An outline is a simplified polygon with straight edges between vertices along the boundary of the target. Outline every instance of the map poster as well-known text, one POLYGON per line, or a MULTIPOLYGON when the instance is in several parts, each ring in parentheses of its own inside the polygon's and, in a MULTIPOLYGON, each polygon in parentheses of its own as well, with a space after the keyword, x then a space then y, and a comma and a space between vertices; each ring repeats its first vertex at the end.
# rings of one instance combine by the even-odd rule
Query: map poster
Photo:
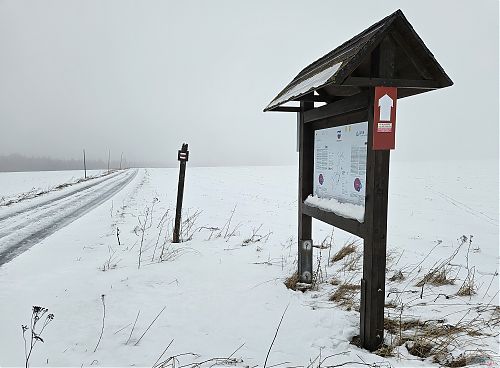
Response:
POLYGON ((314 152, 314 177, 313 194, 319 198, 334 199, 342 203, 348 203, 364 206, 365 192, 368 122, 362 122, 342 126, 318 130, 315 131, 314 152))

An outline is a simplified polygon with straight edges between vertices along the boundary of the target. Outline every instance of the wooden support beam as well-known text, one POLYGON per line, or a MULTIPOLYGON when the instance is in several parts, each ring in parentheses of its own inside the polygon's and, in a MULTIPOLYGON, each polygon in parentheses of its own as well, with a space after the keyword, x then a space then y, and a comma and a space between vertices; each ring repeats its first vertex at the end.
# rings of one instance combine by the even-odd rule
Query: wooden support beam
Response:
POLYGON ((357 220, 345 218, 341 216, 336 215, 335 213, 322 210, 316 207, 310 206, 302 202, 302 209, 303 213, 307 215, 312 217, 348 232, 353 234, 359 237, 363 238, 365 233, 364 228, 364 224, 357 221, 357 220))
POLYGON ((268 111, 275 112, 299 112, 301 111, 300 107, 284 106, 278 106, 268 111))
POLYGON ((314 130, 336 127, 361 122, 367 121, 368 117, 367 113, 367 109, 363 109, 349 113, 350 114, 334 116, 314 121, 308 124, 312 125, 314 130))
MULTIPOLYGON (((363 275, 361 285, 360 328, 361 346, 369 350, 373 351, 379 348, 384 340, 385 269, 386 265, 387 217, 390 150, 373 150, 374 118, 374 86, 370 90, 370 103, 368 109, 368 136, 365 211, 365 228, 363 262, 363 275)), ((389 38, 385 38, 377 49, 372 55, 372 75, 378 75, 384 78, 391 78, 394 72, 395 52, 393 44, 389 38)))
POLYGON ((354 111, 366 109, 368 105, 368 92, 362 92, 362 93, 349 97, 340 100, 317 108, 310 110, 304 112, 304 123, 306 123, 335 116, 343 115, 354 111))
POLYGON ((304 213, 301 205, 306 198, 313 192, 314 132, 313 127, 309 124, 304 124, 304 115, 306 111, 314 108, 314 102, 301 101, 301 111, 299 114, 299 182, 298 205, 298 273, 300 282, 308 283, 312 283, 313 265, 312 240, 312 218, 304 213))
POLYGON ((382 86, 404 88, 429 89, 436 89, 440 88, 440 83, 436 81, 432 80, 409 80, 403 79, 381 78, 350 77, 344 81, 343 85, 352 86, 382 86))
POLYGON ((326 96, 314 95, 308 94, 294 99, 294 101, 299 101, 318 102, 331 102, 332 100, 332 98, 326 96))

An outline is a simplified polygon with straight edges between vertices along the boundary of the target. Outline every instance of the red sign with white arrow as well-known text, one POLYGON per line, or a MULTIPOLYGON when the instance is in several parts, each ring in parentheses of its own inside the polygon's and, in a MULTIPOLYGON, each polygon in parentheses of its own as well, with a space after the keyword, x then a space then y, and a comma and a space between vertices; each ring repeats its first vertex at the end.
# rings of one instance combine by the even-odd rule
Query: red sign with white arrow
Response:
POLYGON ((375 87, 375 91, 373 129, 373 143, 372 150, 387 150, 395 148, 395 132, 396 114, 397 92, 397 87, 375 87))

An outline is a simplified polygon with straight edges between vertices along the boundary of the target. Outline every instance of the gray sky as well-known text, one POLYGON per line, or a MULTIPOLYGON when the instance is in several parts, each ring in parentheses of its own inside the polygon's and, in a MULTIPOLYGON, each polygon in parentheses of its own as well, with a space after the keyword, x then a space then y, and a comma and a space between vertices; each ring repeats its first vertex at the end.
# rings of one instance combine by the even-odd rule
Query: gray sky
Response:
POLYGON ((396 149, 392 156, 394 160, 498 158, 499 121, 498 68, 498 4, 497 0, 467 1, 452 0, 438 1, 354 1, 205 1, 43 1, 0 1, 0 155, 12 153, 60 158, 79 158, 83 147, 90 158, 106 160, 109 147, 115 159, 123 152, 129 161, 151 161, 172 165, 183 140, 190 144, 192 165, 291 164, 296 162, 296 117, 294 113, 263 113, 262 109, 302 68, 377 21, 401 7, 407 18, 455 83, 452 87, 399 100, 396 149))

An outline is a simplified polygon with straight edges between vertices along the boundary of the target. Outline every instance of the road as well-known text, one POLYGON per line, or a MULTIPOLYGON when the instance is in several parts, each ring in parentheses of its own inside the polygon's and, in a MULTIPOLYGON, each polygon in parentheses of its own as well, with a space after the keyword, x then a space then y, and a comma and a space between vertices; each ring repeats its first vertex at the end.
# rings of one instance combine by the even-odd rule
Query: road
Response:
POLYGON ((131 169, 111 174, 102 178, 94 179, 89 182, 75 188, 70 187, 60 193, 51 193, 48 199, 40 198, 34 201, 30 201, 26 204, 18 204, 13 206, 0 215, 0 267, 42 240, 85 214, 117 193, 133 180, 137 174, 137 170, 131 169))

